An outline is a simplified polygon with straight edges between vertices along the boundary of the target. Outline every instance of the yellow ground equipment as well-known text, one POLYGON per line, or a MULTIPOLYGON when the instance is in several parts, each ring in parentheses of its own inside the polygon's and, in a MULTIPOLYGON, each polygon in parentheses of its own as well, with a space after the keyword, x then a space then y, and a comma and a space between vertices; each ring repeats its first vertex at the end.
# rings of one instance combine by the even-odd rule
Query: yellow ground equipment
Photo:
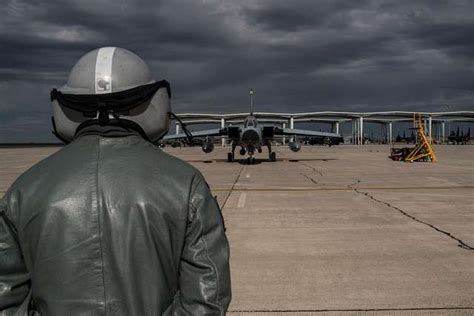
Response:
POLYGON ((426 135, 423 127, 422 118, 421 114, 414 113, 413 117, 414 125, 414 129, 416 129, 418 138, 418 143, 414 149, 404 158, 404 161, 410 161, 408 162, 419 161, 427 161, 436 162, 437 160, 436 155, 430 143, 430 141, 426 135))

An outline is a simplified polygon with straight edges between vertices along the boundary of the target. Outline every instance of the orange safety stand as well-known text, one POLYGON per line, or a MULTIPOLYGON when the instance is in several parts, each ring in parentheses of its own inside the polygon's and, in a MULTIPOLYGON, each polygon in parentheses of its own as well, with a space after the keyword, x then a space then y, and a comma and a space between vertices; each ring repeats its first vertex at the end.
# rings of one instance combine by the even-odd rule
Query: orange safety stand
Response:
POLYGON ((409 162, 418 161, 427 161, 436 162, 437 158, 428 138, 425 133, 424 128, 422 122, 422 115, 414 113, 413 115, 414 127, 417 131, 418 140, 419 142, 416 146, 404 160, 409 162))

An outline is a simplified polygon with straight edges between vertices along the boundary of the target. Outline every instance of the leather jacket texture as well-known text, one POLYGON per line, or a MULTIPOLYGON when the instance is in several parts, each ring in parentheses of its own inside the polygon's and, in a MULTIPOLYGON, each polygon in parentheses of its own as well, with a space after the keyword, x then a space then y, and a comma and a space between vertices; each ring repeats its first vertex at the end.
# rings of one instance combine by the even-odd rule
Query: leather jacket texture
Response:
POLYGON ((219 207, 202 175, 192 166, 165 153, 159 148, 134 133, 119 131, 115 134, 87 130, 71 143, 34 166, 18 178, 0 202, 0 315, 28 315, 33 312, 40 315, 224 315, 231 300, 229 261, 229 248, 219 207))

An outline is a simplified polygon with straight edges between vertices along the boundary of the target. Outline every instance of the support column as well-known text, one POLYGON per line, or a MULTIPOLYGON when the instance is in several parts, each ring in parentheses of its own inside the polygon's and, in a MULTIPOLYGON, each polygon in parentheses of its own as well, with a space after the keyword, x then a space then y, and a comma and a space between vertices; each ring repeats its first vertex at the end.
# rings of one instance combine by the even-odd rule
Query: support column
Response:
MULTIPOLYGON (((283 135, 282 142, 283 145, 287 144, 286 143, 286 137, 287 136, 283 135)), ((282 123, 282 128, 285 129, 286 127, 286 123, 282 123)))
POLYGON ((441 126, 441 143, 444 144, 445 142, 445 121, 442 121, 441 126))
POLYGON ((360 125, 358 119, 354 119, 354 124, 355 134, 354 138, 355 136, 355 144, 359 145, 359 133, 360 125))
POLYGON ((388 143, 391 145, 393 141, 393 125, 391 120, 388 125, 389 125, 389 130, 388 132, 389 136, 388 143))
POLYGON ((441 123, 439 122, 436 123, 437 129, 437 136, 436 134, 438 141, 439 145, 440 144, 442 143, 441 134, 441 123))
POLYGON ((358 138, 359 140, 358 133, 358 123, 357 119, 353 118, 352 121, 352 143, 354 144, 358 144, 358 138))
MULTIPOLYGON (((290 129, 294 129, 294 118, 292 117, 290 117, 290 129)), ((290 142, 293 142, 294 141, 294 137, 292 135, 290 138, 290 142)))
POLYGON ((339 130, 340 124, 339 122, 336 122, 335 125, 336 130, 335 131, 336 134, 339 134, 339 130))
MULTIPOLYGON (((226 140, 224 136, 222 136, 221 141, 221 147, 225 147, 225 140, 226 140)), ((221 118, 221 129, 225 128, 225 119, 223 118, 221 118)))
POLYGON ((363 117, 360 117, 359 122, 360 123, 359 134, 360 140, 360 144, 363 144, 364 142, 363 124, 363 117))
POLYGON ((355 136, 354 123, 354 119, 351 119, 351 143, 354 144, 355 144, 355 139, 354 134, 355 136))
POLYGON ((180 126, 178 122, 176 122, 176 134, 179 134, 180 132, 180 126))
POLYGON ((429 143, 432 144, 432 118, 433 117, 429 116, 428 121, 428 131, 429 139, 429 143))

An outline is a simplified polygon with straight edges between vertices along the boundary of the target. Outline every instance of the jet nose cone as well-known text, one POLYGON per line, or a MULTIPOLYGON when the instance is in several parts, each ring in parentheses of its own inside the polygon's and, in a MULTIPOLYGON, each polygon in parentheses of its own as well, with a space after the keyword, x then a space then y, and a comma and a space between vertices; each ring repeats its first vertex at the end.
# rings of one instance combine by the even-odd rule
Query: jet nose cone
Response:
POLYGON ((251 129, 244 131, 242 135, 242 142, 246 143, 245 144, 254 146, 258 144, 260 139, 259 140, 259 135, 255 130, 251 129))

